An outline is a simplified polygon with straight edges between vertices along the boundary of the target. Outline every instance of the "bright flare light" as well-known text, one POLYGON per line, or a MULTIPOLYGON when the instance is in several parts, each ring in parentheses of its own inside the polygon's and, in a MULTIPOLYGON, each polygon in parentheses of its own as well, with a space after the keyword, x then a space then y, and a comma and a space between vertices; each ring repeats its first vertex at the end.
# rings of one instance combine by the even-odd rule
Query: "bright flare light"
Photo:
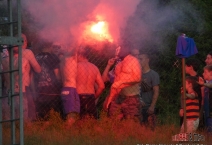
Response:
POLYGON ((101 21, 91 27, 91 30, 93 33, 102 34, 104 33, 105 22, 103 21, 101 21))
POLYGON ((96 39, 101 40, 107 39, 108 40, 111 42, 113 42, 113 40, 111 36, 108 31, 108 24, 104 21, 99 21, 99 22, 91 26, 91 29, 90 29, 92 33, 94 33, 98 35, 96 38, 96 39), (97 38, 98 37, 100 38, 97 38))

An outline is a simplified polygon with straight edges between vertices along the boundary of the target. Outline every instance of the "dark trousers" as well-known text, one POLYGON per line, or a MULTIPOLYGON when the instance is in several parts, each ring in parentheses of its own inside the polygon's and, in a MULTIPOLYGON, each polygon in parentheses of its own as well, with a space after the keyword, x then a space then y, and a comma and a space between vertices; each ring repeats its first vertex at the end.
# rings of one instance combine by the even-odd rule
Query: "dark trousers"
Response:
POLYGON ((89 115, 95 118, 96 120, 97 118, 97 109, 95 103, 95 96, 92 94, 88 94, 82 95, 84 94, 79 94, 80 100, 80 117, 82 118, 87 115, 89 115))
POLYGON ((36 106, 37 114, 38 118, 43 119, 47 119, 49 114, 49 111, 52 109, 60 114, 62 118, 62 105, 61 100, 59 95, 54 96, 46 94, 42 94, 44 95, 39 95, 40 98, 36 100, 36 106))
POLYGON ((148 126, 153 130, 155 129, 156 123, 156 112, 155 110, 153 114, 148 114, 147 110, 149 109, 142 109, 142 113, 143 117, 142 123, 143 123, 148 126))

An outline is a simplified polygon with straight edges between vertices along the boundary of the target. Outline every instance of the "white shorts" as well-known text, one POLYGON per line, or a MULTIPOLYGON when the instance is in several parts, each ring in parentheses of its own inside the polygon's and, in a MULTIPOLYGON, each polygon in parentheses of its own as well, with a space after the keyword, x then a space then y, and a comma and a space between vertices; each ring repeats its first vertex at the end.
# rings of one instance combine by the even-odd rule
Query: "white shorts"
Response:
MULTIPOLYGON (((189 119, 186 120, 187 124, 187 133, 192 133, 196 131, 199 125, 199 118, 195 119, 197 120, 187 120, 189 119)), ((181 127, 181 131, 179 132, 183 133, 184 131, 184 122, 181 127)))

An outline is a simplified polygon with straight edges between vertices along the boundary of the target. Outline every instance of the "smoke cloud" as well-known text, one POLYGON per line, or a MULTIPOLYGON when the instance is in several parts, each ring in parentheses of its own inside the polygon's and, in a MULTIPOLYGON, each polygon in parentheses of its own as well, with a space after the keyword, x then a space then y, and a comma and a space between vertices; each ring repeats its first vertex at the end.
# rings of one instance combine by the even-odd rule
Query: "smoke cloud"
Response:
POLYGON ((108 29, 115 42, 119 39, 120 27, 125 27, 126 21, 129 16, 132 15, 140 1, 141 0, 115 0, 117 1, 111 0, 35 0, 23 0, 23 5, 26 10, 30 12, 30 13, 34 18, 35 22, 42 26, 38 33, 41 38, 50 41, 63 43, 80 41, 86 38, 81 38, 85 29, 87 29, 85 25, 91 24, 91 22, 96 22, 99 20, 106 21, 108 24, 108 29))
POLYGON ((166 4, 159 0, 150 0, 146 1, 141 1, 137 7, 136 12, 129 19, 126 27, 122 33, 122 39, 130 41, 135 48, 144 49, 150 46, 163 47, 167 44, 167 36, 171 35, 176 37, 181 33, 191 32, 199 34, 203 31, 203 26, 204 22, 203 18, 199 12, 195 8, 192 4, 187 1, 181 0, 171 0, 166 4))
POLYGON ((150 43, 158 46, 163 45, 164 37, 160 37, 170 34, 177 35, 184 30, 189 31, 193 31, 200 33, 203 29, 202 17, 188 1, 178 0, 170 0, 168 4, 162 4, 160 0, 115 0, 55 0, 23 0, 23 7, 33 16, 34 20, 31 25, 35 25, 39 24, 40 28, 38 33, 40 38, 46 40, 65 44, 74 42, 81 43, 81 41, 88 41, 89 37, 87 35, 90 28, 88 26, 99 21, 106 21, 108 24, 108 30, 113 39, 113 43, 120 43, 120 40, 129 41, 137 48, 144 48, 150 43), (185 25, 184 20, 189 21, 193 24, 185 27, 188 29, 183 28, 185 25), (157 35, 162 33, 164 35, 157 35))

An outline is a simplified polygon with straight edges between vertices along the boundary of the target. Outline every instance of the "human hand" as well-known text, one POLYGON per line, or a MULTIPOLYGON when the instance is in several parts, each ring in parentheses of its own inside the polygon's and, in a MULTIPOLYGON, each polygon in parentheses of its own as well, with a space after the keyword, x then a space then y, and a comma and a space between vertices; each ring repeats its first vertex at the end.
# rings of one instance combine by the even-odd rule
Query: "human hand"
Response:
POLYGON ((111 66, 115 63, 115 58, 112 58, 108 60, 108 64, 106 65, 111 66))
POLYGON ((153 114, 154 112, 154 107, 152 106, 150 106, 147 111, 148 114, 153 114))
POLYGON ((198 84, 203 86, 204 84, 204 79, 201 77, 199 77, 197 84, 198 82, 198 84))
POLYGON ((183 87, 181 87, 181 95, 183 92, 183 87))
POLYGON ((144 107, 146 105, 145 102, 141 101, 141 107, 144 107))
POLYGON ((108 111, 108 100, 109 96, 107 96, 103 104, 103 109, 106 111, 108 111))
POLYGON ((111 101, 108 100, 106 104, 106 108, 108 111, 109 106, 111 102, 111 101))
POLYGON ((184 112, 182 108, 179 110, 179 116, 182 117, 183 117, 184 112))

